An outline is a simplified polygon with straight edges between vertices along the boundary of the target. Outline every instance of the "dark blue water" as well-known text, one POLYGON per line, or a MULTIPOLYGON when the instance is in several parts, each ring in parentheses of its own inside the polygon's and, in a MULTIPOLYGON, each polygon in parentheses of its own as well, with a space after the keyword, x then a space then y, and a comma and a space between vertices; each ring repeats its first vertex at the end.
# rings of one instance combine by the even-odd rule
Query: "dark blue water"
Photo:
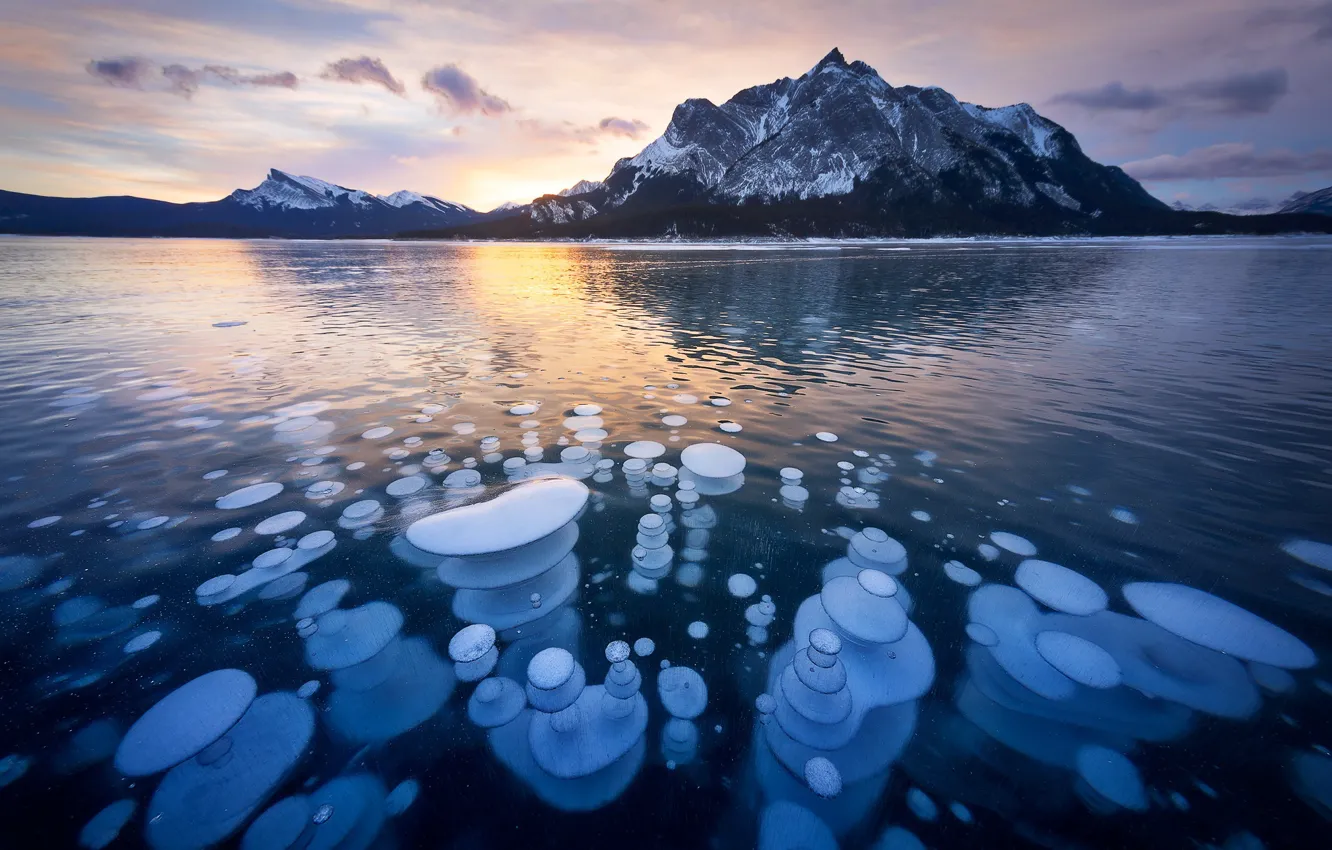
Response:
POLYGON ((0 846, 489 847, 1318 847, 1332 812, 1332 630, 1332 241, 1291 239, 692 247, 3 239, 0 247, 0 548, 0 846), (434 553, 411 545, 413 523, 469 504, 528 496, 551 475, 582 482, 515 508, 452 515, 434 553), (743 476, 717 480, 681 451, 720 442, 744 458, 743 476), (449 642, 468 623, 494 627, 495 651, 455 666, 449 642), (525 685, 571 660, 584 678, 529 697, 525 685), (472 532, 515 552, 449 559, 472 532), (643 638, 656 648, 613 665, 607 644, 643 638), (269 499, 231 509, 223 496, 269 482, 269 499), (632 441, 660 443, 645 472, 626 462, 632 441))

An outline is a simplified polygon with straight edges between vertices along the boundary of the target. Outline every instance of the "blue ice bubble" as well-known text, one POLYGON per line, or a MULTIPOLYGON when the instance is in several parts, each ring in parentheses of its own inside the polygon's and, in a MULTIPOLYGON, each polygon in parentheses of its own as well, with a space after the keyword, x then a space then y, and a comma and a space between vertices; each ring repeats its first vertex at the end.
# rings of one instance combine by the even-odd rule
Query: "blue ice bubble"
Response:
POLYGON ((635 640, 633 646, 635 654, 641 657, 649 657, 655 652, 655 642, 651 639, 646 637, 642 637, 635 640))
POLYGON ((805 763, 803 772, 806 783, 813 792, 820 797, 825 798, 835 797, 841 793, 843 784, 840 772, 834 763, 823 757, 815 757, 810 759, 805 763))
POLYGON ((1041 615, 1034 602, 1020 590, 1005 585, 987 584, 973 592, 968 603, 968 614, 971 622, 989 628, 999 640, 987 649, 1007 673, 1023 685, 1046 699, 1061 700, 1071 698, 1077 690, 1074 682, 1043 659, 1035 647, 1035 633, 1041 629, 1041 615))
POLYGON ((124 826, 129 822, 137 808, 136 800, 126 798, 112 803, 101 810, 82 828, 78 840, 80 846, 89 850, 101 850, 111 844, 119 835, 124 826))
POLYGON ((880 529, 869 526, 853 535, 848 544, 847 557, 852 563, 861 568, 877 570, 892 575, 899 575, 907 569, 907 554, 904 546, 880 529))
POLYGON ((610 766, 631 750, 644 735, 648 714, 645 700, 638 693, 624 701, 609 697, 601 686, 593 686, 582 690, 575 702, 556 713, 538 711, 532 714, 528 736, 534 761, 550 775, 563 779, 571 779, 590 776, 610 766))
POLYGON ((215 505, 218 509, 229 510, 240 509, 253 506, 277 496, 283 489, 283 484, 276 482, 265 482, 244 487, 227 494, 217 499, 215 505))
POLYGON ((870 848, 870 850, 926 850, 925 846, 912 832, 901 827, 893 826, 885 830, 870 848))
POLYGON ((281 534, 294 528, 304 522, 308 515, 301 511, 286 511, 267 518, 259 522, 254 529, 255 533, 266 536, 281 534))
POLYGON ((768 805, 761 813, 759 823, 758 850, 837 850, 839 845, 833 832, 819 817, 809 810, 788 801, 780 800, 768 805))
POLYGON ((413 779, 407 779, 398 784, 387 796, 385 800, 385 810, 388 815, 394 817, 400 815, 408 809, 418 796, 420 789, 419 782, 413 779))
POLYGON ((437 567, 437 573, 441 581, 453 587, 472 589, 496 589, 513 585, 536 577, 555 567, 571 553, 579 538, 578 523, 570 521, 552 533, 525 545, 501 552, 475 556, 440 558, 426 554, 437 567))
POLYGON ((1109 597, 1101 587, 1078 572, 1048 561, 1029 559, 1020 564, 1015 575, 1015 583, 1036 600, 1050 608, 1064 613, 1085 616, 1106 609, 1109 597))
POLYGON ((1136 514, 1127 508, 1121 507, 1116 507, 1110 511, 1110 516, 1115 520, 1122 523, 1133 525, 1137 525, 1140 521, 1136 514))
POLYGON ((916 817, 923 821, 932 822, 938 818, 938 808, 932 799, 919 788, 912 787, 907 791, 906 800, 908 806, 916 817))
POLYGON ((877 570, 864 569, 854 577, 840 575, 823 585, 819 598, 826 613, 843 632, 861 643, 879 644, 896 642, 906 634, 908 627, 907 615, 900 602, 895 597, 898 591, 898 584, 891 576, 877 570))
POLYGON ((493 677, 484 679, 479 683, 468 701, 467 708, 468 718, 473 724, 485 728, 491 728, 504 725, 514 720, 522 711, 526 705, 526 697, 523 687, 515 680, 503 677, 493 677))
POLYGON ((473 662, 483 657, 495 646, 496 634, 494 628, 482 623, 478 623, 463 628, 450 639, 448 646, 448 654, 454 662, 473 662))
POLYGON ((1136 766, 1123 754, 1100 745, 1085 745, 1078 750, 1075 758, 1078 775, 1094 791, 1101 797, 1121 807, 1136 811, 1146 811, 1148 804, 1145 789, 1136 766))
POLYGON ((683 666, 672 666, 662 671, 657 678, 658 695, 668 713, 675 717, 686 719, 692 719, 701 715, 706 707, 708 696, 707 687, 702 677, 693 669, 683 666))
POLYGON ((255 699, 258 686, 249 674, 237 669, 221 669, 195 678, 165 696, 136 721, 126 733, 116 752, 115 765, 126 776, 146 776, 171 768, 202 751, 236 725, 255 699))
POLYGON ((152 630, 136 636, 128 641, 123 647, 123 651, 127 654, 132 654, 140 652, 147 649, 155 644, 162 636, 160 631, 152 630))
POLYGON ((689 624, 687 628, 687 632, 691 638, 698 640, 705 639, 708 635, 710 630, 708 624, 702 621, 694 621, 689 624))
POLYGON ((239 722, 217 743, 168 772, 151 799, 146 815, 146 838, 154 850, 184 850, 218 843, 237 831, 266 800, 287 779, 309 745, 314 729, 314 716, 309 704, 289 692, 277 692, 258 697, 239 722))
POLYGON ((977 546, 978 552, 985 561, 994 561, 999 557, 1000 551, 997 547, 988 543, 982 543, 977 546))
POLYGON ((417 548, 440 555, 457 556, 479 555, 507 550, 530 543, 555 532, 575 518, 587 503, 591 491, 579 481, 563 478, 537 479, 518 486, 493 499, 447 510, 414 522, 405 533, 409 541, 417 548))
POLYGON ((948 578, 958 584, 968 587, 978 586, 982 581, 982 576, 976 571, 955 560, 950 560, 944 564, 944 571, 948 578))
POLYGON ((97 597, 85 596, 70 599, 63 601, 56 606, 53 612, 53 624, 58 628, 62 628, 76 624, 89 618, 105 609, 105 602, 97 597))
POLYGON ((290 850, 307 847, 315 828, 313 821, 314 812, 308 797, 304 795, 296 795, 280 800, 257 817, 246 831, 241 842, 241 850, 290 850))
POLYGON ((72 774, 113 756, 121 739, 120 729, 116 722, 106 717, 90 722, 76 731, 54 759, 55 770, 62 774, 72 774))
POLYGON ((321 686, 320 682, 316 680, 309 680, 301 685, 296 692, 298 697, 304 699, 308 699, 318 692, 321 686))
POLYGON ((741 453, 730 447, 717 443, 697 443, 686 447, 681 454, 681 464, 695 475, 706 478, 728 478, 743 472, 746 465, 746 459, 741 453))
POLYGON ((293 615, 294 619, 299 620, 316 617, 333 610, 337 607, 342 599, 350 590, 350 582, 344 579, 335 579, 318 585, 305 593, 298 605, 293 615))
POLYGON ((26 555, 0 556, 0 591, 7 591, 16 590, 27 586, 37 579, 42 571, 44 565, 41 559, 26 555))
POLYGON ((1050 665, 1074 681, 1091 688, 1106 689, 1117 687, 1122 681, 1122 672, 1119 665, 1109 653, 1092 642, 1068 633, 1056 631, 1042 631, 1035 635, 1035 645, 1038 652, 1050 665))
POLYGON ((1305 643, 1279 627, 1248 611, 1209 593, 1180 584, 1145 582, 1125 584, 1123 591, 1126 600, 1141 616, 1169 631, 1197 644, 1241 659, 1289 669, 1311 668, 1316 662, 1316 655, 1305 643))
POLYGON ((1284 552, 1310 566, 1325 570, 1332 571, 1332 544, 1323 543, 1309 540, 1290 540, 1280 546, 1284 552))
POLYGON ((1023 557, 1030 557, 1036 555, 1037 549, 1032 542, 1025 538, 1009 532, 998 531, 990 533, 990 539, 996 546, 1023 557))
POLYGON ((317 620, 319 630, 305 641, 306 661, 317 670, 334 670, 350 667, 370 659, 386 647, 401 630, 404 616, 397 607, 382 601, 374 601, 353 609, 333 609, 319 616, 317 620))

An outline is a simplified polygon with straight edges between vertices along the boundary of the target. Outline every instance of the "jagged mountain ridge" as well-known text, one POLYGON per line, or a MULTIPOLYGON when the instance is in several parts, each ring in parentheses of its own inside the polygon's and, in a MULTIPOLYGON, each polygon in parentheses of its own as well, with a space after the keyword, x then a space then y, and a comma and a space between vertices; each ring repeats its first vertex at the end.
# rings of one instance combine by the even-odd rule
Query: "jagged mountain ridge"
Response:
POLYGON ((719 106, 705 99, 689 99, 677 107, 665 132, 635 156, 618 161, 600 186, 586 180, 587 190, 536 199, 527 212, 536 229, 582 222, 577 231, 607 235, 653 235, 641 221, 661 220, 676 233, 752 232, 757 235, 930 235, 938 233, 1065 233, 1105 231, 1125 217, 1168 215, 1170 209, 1117 167, 1100 165, 1085 156, 1073 135, 1026 104, 990 108, 962 102, 938 87, 891 86, 864 62, 848 62, 836 48, 805 74, 746 89, 719 106), (594 212, 569 218, 570 200, 582 201, 594 212))
POLYGON ((1295 214, 1315 214, 1327 216, 1332 216, 1332 186, 1307 193, 1299 193, 1288 201, 1281 209, 1280 213, 1295 214))
POLYGON ((126 196, 94 198, 55 198, 0 191, 0 232, 19 233, 118 236, 320 237, 385 237, 412 230, 455 227, 501 217, 504 213, 481 213, 463 205, 405 190, 382 196, 272 169, 254 189, 239 189, 218 201, 180 204, 126 196))

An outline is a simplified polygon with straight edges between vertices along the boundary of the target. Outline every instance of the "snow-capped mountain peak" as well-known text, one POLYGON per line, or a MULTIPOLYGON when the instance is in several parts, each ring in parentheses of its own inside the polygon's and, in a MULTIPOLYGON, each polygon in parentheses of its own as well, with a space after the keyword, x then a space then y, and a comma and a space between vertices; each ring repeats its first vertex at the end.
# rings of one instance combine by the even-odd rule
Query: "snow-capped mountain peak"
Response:
POLYGON ((605 188, 605 184, 600 181, 593 181, 584 179, 565 189, 561 190, 557 193, 559 196, 566 197, 594 192, 605 188))
POLYGON ((455 212, 471 212, 470 208, 463 205, 441 200, 437 197, 425 195, 408 190, 401 190, 386 196, 378 196, 378 200, 396 208, 403 208, 413 204, 420 204, 430 209, 446 213, 455 212))
POLYGON ((255 188, 248 190, 236 190, 230 197, 237 202, 260 209, 267 207, 290 210, 311 210, 336 206, 344 200, 361 207, 371 207, 383 203, 372 194, 359 190, 354 190, 311 177, 292 175, 277 169, 271 169, 266 179, 255 188))

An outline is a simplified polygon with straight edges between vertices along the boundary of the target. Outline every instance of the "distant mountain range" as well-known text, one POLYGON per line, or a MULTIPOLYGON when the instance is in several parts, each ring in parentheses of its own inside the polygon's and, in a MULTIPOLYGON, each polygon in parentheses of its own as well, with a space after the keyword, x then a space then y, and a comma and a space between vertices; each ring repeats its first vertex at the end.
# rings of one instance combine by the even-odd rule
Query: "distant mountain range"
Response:
POLYGON ((1026 104, 992 108, 961 102, 939 87, 891 86, 864 62, 847 62, 836 48, 804 75, 746 89, 719 106, 699 98, 678 105, 665 132, 635 156, 618 161, 603 181, 584 181, 526 204, 505 204, 487 213, 406 190, 381 196, 275 170, 258 186, 209 203, 175 204, 129 197, 66 199, 0 192, 0 232, 105 235, 343 237, 402 235, 433 238, 740 237, 923 237, 947 235, 1112 235, 1332 231, 1329 189, 1291 199, 1284 204, 1219 211, 1168 207, 1117 167, 1098 164, 1084 154, 1073 135, 1026 104))
POLYGON ((448 228, 486 221, 513 213, 510 209, 482 213, 465 206, 405 190, 382 196, 272 169, 264 181, 253 189, 239 189, 219 201, 179 204, 133 197, 55 198, 0 191, 0 232, 17 233, 113 236, 287 237, 292 238, 382 237, 429 228, 448 228))

